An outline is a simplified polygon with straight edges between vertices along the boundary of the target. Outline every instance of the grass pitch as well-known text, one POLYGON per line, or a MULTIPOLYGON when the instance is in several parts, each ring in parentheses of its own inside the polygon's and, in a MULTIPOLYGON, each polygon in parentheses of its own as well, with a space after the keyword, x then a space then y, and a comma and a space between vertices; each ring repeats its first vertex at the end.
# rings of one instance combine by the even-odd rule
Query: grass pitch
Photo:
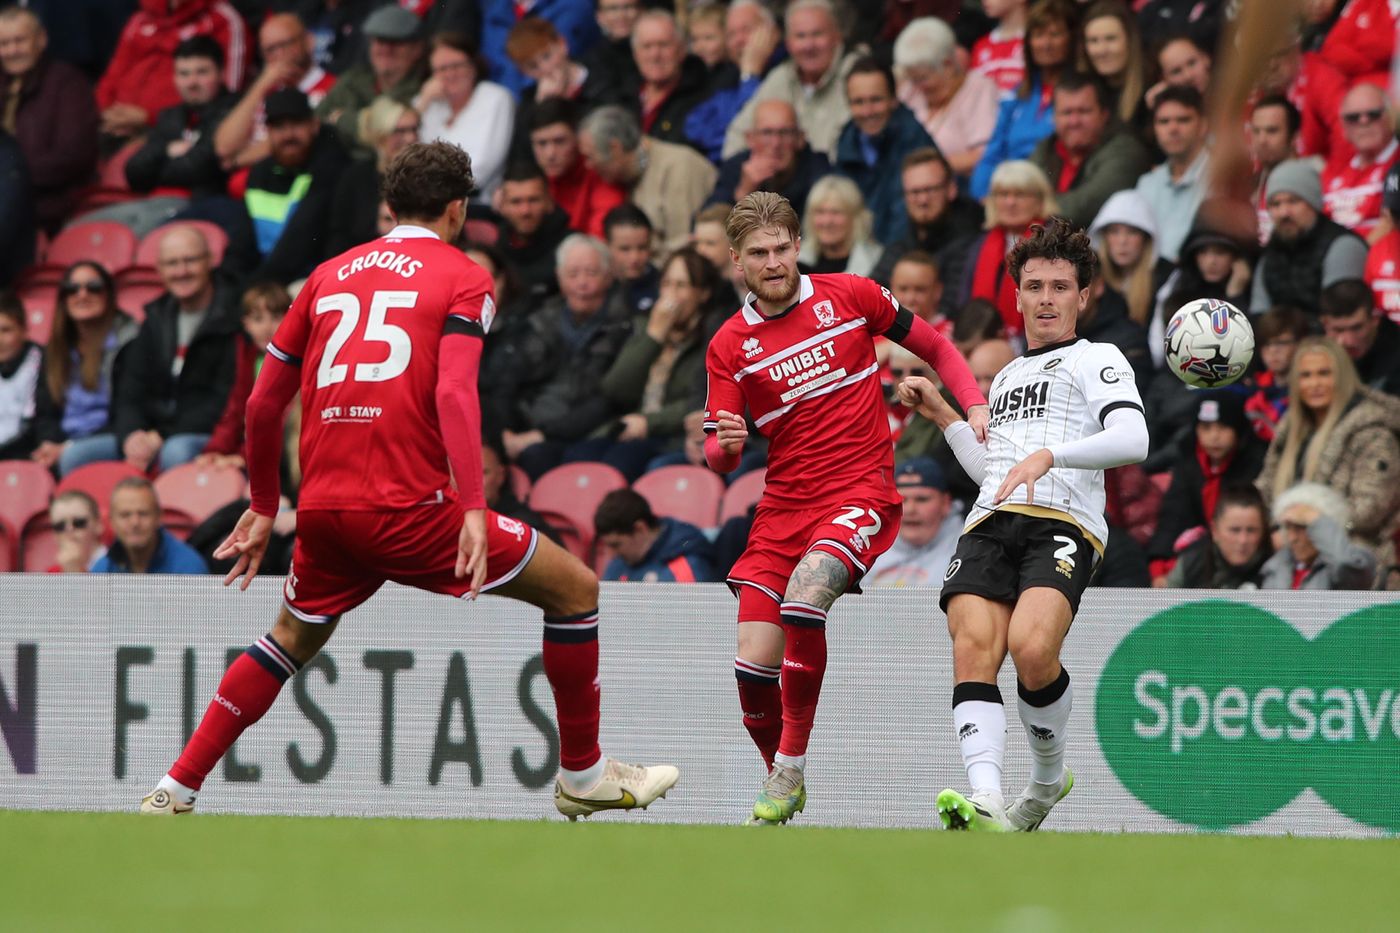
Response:
POLYGON ((590 823, 231 817, 143 818, 133 815, 0 811, 0 928, 7 930, 558 930, 658 931, 971 930, 980 933, 1065 933, 1088 930, 1396 930, 1400 925, 1400 841, 1061 834, 994 836, 907 831, 724 827, 590 823))

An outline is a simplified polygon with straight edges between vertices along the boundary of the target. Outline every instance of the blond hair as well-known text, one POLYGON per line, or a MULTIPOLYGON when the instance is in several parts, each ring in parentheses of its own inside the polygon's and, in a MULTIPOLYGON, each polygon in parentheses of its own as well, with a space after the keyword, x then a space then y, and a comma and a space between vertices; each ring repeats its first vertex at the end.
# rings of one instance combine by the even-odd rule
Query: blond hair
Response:
POLYGON ((1036 164, 1027 160, 1007 160, 997 166, 990 179, 985 206, 985 218, 984 229, 991 230, 1001 225, 992 192, 999 188, 1017 191, 1028 191, 1038 194, 1043 202, 1036 216, 1041 219, 1048 218, 1058 213, 1059 209, 1054 190, 1043 170, 1036 164))
POLYGON ((822 177, 813 185, 808 195, 803 221, 803 233, 812 245, 816 246, 814 215, 819 208, 829 205, 836 207, 851 219, 851 228, 847 244, 843 244, 848 250, 870 238, 873 225, 873 217, 858 186, 849 177, 831 174, 822 177))
POLYGON ((1271 495, 1276 498, 1299 480, 1310 482, 1317 478, 1322 451, 1347 407, 1360 389, 1360 380, 1354 364, 1344 349, 1332 340, 1312 335, 1301 340, 1294 355, 1288 380, 1289 404, 1278 430, 1283 440, 1271 495), (1332 361, 1334 386, 1331 404, 1320 418, 1305 406, 1301 399, 1299 372, 1301 359, 1308 354, 1324 354, 1332 361), (1301 455, 1302 473, 1296 472, 1301 455))
POLYGON ((1120 221, 1106 226, 1098 248, 1099 266, 1106 284, 1123 295, 1128 308, 1130 319, 1146 328, 1155 305, 1155 291, 1154 282, 1157 259, 1154 239, 1151 234, 1136 225, 1120 221), (1129 267, 1119 267, 1111 260, 1108 249, 1106 233, 1108 228, 1117 225, 1128 227, 1140 233, 1145 239, 1143 251, 1136 263, 1129 267))
POLYGON ((800 237, 801 227, 797 214, 788 200, 775 192, 756 191, 742 198, 730 212, 725 225, 727 238, 733 250, 740 251, 746 238, 755 231, 775 227, 785 231, 796 241, 800 237))

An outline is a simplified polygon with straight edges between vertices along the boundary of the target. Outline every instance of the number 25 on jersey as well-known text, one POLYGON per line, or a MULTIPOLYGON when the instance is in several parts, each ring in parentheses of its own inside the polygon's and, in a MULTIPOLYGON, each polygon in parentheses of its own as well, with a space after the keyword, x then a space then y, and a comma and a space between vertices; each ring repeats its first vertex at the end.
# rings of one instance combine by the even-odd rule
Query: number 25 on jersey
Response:
MULTIPOLYGON (((387 355, 377 362, 361 362, 354 365, 353 380, 357 382, 385 382, 400 376, 408 367, 412 352, 411 336, 402 328, 387 322, 386 317, 389 309, 409 309, 415 306, 419 293, 415 291, 376 291, 373 295, 360 342, 368 344, 387 344, 387 355)), ((356 295, 349 293, 334 293, 318 300, 314 309, 317 316, 330 312, 338 312, 341 316, 329 338, 318 368, 316 387, 321 388, 347 380, 350 368, 348 363, 337 363, 336 359, 355 333, 361 316, 361 303, 356 295)))

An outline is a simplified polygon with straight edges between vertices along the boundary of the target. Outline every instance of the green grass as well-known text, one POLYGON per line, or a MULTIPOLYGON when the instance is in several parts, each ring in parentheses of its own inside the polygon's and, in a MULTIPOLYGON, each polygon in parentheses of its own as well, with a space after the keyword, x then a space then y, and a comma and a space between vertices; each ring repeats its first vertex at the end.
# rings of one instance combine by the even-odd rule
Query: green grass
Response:
POLYGON ((933 832, 730 827, 548 822, 491 822, 198 816, 166 820, 127 815, 0 811, 0 930, 467 930, 654 931, 973 930, 979 933, 1105 930, 1393 930, 1400 927, 1400 841, 1055 834, 992 836, 933 832))

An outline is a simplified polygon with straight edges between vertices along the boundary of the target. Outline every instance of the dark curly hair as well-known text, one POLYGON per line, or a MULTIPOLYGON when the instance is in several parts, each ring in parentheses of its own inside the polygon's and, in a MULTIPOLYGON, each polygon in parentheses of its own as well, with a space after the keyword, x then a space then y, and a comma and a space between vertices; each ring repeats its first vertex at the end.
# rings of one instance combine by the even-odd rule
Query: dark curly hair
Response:
POLYGON ((1008 259, 1008 270, 1019 287, 1023 268, 1030 259, 1039 258, 1051 261, 1066 260, 1075 266, 1078 287, 1082 289, 1089 286, 1097 271, 1097 257, 1088 235, 1065 219, 1056 217, 1051 219, 1044 225, 1032 225, 1030 236, 1020 241, 1012 250, 1008 259))
POLYGON ((451 202, 468 198, 475 189, 470 156, 456 144, 439 142, 410 144, 391 161, 385 171, 382 187, 383 196, 394 216, 400 220, 432 221, 442 216, 451 202))

